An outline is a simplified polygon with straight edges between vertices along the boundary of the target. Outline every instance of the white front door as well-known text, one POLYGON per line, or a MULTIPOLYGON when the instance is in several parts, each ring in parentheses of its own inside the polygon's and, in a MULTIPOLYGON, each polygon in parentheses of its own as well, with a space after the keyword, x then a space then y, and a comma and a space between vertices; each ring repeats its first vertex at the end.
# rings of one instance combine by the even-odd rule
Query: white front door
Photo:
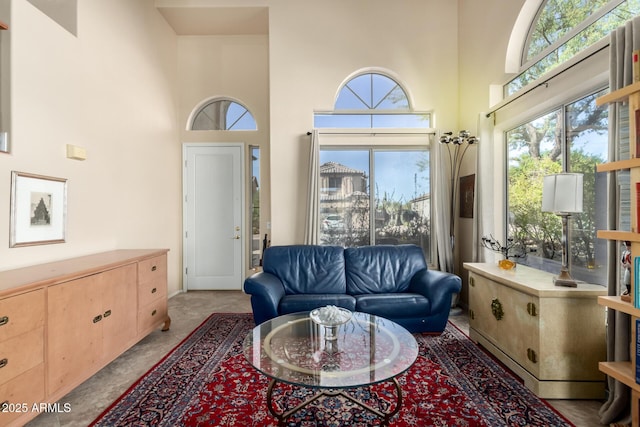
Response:
POLYGON ((244 259, 244 237, 243 233, 244 203, 243 189, 244 165, 243 144, 184 144, 183 154, 184 160, 183 186, 184 198, 184 287, 188 290, 240 290, 242 286, 244 259))

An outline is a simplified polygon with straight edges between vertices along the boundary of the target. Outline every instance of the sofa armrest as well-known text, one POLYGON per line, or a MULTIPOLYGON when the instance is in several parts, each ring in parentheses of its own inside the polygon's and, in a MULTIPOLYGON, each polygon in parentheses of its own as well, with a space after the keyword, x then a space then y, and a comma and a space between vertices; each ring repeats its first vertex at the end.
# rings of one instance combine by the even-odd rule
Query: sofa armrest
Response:
POLYGON ((259 272, 245 279, 243 288, 244 292, 251 295, 251 301, 254 318, 256 325, 260 324, 267 320, 274 318, 278 316, 278 308, 280 300, 285 294, 284 287, 280 279, 270 273, 259 272))
POLYGON ((455 293, 460 292, 462 285, 461 278, 454 274, 433 270, 429 270, 425 269, 420 271, 414 275, 410 283, 409 291, 423 295, 431 301, 432 313, 436 313, 450 310, 451 306, 451 296, 455 293))

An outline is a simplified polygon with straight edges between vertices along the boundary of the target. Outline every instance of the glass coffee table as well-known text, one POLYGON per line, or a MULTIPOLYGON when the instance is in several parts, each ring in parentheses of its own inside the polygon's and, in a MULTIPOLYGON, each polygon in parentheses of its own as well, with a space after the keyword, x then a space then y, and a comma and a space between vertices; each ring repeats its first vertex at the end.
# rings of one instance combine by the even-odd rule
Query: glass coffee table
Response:
POLYGON ((313 322, 308 313, 299 313, 277 317, 255 327, 244 340, 243 349, 245 356, 253 367, 271 379, 267 391, 267 405, 270 412, 278 421, 279 425, 284 425, 287 418, 324 396, 341 396, 381 418, 382 425, 388 425, 390 419, 400 411, 402 404, 402 390, 396 378, 413 365, 418 355, 418 346, 414 337, 403 327, 385 318, 364 313, 354 312, 350 320, 340 325, 329 328, 313 322), (397 400, 395 405, 390 405, 388 413, 353 398, 346 390, 388 381, 393 384, 397 400), (273 399, 274 388, 286 384, 316 390, 314 394, 303 402, 297 403, 293 407, 278 411, 273 399))

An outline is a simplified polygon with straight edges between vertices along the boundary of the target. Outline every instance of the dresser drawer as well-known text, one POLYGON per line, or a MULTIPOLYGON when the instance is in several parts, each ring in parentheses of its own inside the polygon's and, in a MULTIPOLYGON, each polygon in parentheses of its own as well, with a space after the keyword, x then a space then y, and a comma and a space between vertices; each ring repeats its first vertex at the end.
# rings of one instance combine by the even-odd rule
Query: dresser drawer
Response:
POLYGON ((149 330, 153 329, 166 320, 168 312, 167 307, 167 301, 164 297, 163 299, 158 299, 144 306, 142 306, 138 312, 138 334, 144 333, 149 330))
POLYGON ((44 335, 43 328, 39 328, 0 343, 0 385, 14 378, 39 364, 43 363, 44 355, 44 335))
POLYGON ((138 290, 138 306, 142 307, 147 305, 158 299, 167 299, 167 289, 166 282, 156 283, 151 282, 147 282, 147 283, 139 285, 138 290))
MULTIPOLYGON (((9 425, 12 420, 15 420, 31 412, 34 404, 38 404, 45 401, 44 388, 44 365, 40 364, 10 381, 4 384, 0 385, 0 425, 4 426, 9 425)), ((33 417, 28 415, 27 419, 33 417)))
POLYGON ((0 343, 29 331, 43 327, 44 323, 44 290, 40 289, 34 291, 6 298, 0 300, 0 343))
POLYGON ((146 260, 138 262, 138 293, 139 307, 145 306, 154 300, 161 297, 166 299, 167 289, 167 261, 166 254, 146 260))
POLYGON ((159 256, 144 260, 138 262, 138 279, 139 283, 154 282, 161 280, 166 281, 167 269, 167 259, 166 255, 159 256))

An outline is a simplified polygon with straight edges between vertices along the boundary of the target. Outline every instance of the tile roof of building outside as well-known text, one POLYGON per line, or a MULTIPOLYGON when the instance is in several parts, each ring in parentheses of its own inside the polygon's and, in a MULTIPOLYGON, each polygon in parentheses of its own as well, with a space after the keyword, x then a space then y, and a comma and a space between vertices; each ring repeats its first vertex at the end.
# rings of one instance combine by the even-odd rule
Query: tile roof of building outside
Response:
POLYGON ((364 172, 359 170, 353 169, 338 163, 332 162, 328 162, 320 165, 320 174, 353 174, 364 175, 364 172))

